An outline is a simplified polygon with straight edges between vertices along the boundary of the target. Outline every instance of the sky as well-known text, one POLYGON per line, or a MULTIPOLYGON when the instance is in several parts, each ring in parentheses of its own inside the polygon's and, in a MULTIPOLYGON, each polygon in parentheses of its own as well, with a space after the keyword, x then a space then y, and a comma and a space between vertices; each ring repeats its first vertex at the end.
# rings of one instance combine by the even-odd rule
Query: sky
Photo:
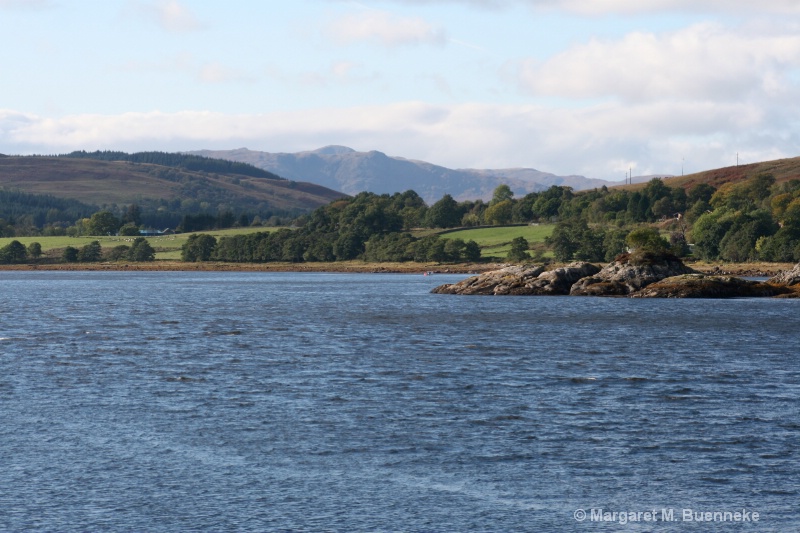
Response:
POLYGON ((800 155, 800 2, 794 0, 273 0, 0 0, 0 154, 56 154, 74 150, 171 151, 246 148, 270 152, 299 152, 336 144, 455 168, 533 168, 562 175, 574 174, 619 181, 627 175, 677 174, 800 155))

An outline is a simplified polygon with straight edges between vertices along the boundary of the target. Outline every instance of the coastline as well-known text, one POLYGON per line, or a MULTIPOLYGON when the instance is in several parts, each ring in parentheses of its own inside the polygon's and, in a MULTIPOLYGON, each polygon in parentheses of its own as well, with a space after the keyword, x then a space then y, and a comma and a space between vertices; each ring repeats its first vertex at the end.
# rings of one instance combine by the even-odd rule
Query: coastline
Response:
POLYGON ((331 273, 397 273, 420 274, 428 272, 436 274, 475 274, 503 267, 501 263, 477 263, 445 265, 434 263, 367 263, 362 261, 293 263, 286 262, 258 263, 200 262, 195 263, 176 261, 155 261, 151 262, 112 262, 90 263, 33 263, 0 265, 0 271, 89 271, 93 272, 104 271, 179 271, 240 272, 308 272, 331 273))
MULTIPOLYGON (((156 261, 150 262, 55 263, 33 263, 0 265, 0 271, 170 271, 248 272, 294 272, 349 273, 395 273, 422 274, 428 272, 436 274, 476 274, 501 268, 507 264, 497 263, 438 264, 434 263, 370 263, 359 261, 312 263, 290 263, 286 262, 264 263, 242 263, 208 262, 191 263, 179 261, 156 261)), ((794 263, 711 263, 686 261, 687 266, 704 273, 745 277, 769 277, 785 270, 792 270, 794 263)))

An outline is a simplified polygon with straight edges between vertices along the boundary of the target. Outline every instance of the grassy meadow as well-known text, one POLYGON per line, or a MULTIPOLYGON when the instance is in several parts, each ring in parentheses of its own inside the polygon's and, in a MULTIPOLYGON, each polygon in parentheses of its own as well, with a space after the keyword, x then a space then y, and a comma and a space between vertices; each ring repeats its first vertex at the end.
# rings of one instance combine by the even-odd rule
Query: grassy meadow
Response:
POLYGON ((512 240, 520 236, 525 238, 534 250, 543 243, 545 238, 552 234, 554 225, 548 224, 538 224, 540 225, 487 227, 459 230, 441 234, 441 238, 459 238, 465 241, 473 240, 480 245, 482 257, 489 257, 504 258, 510 250, 512 240))
MULTIPOLYGON (((482 257, 503 259, 510 249, 510 243, 515 238, 521 236, 528 240, 533 250, 543 247, 543 240, 552 233, 554 225, 530 225, 528 226, 507 226, 466 229, 442 233, 441 237, 446 239, 457 238, 476 241, 481 248, 482 257)), ((120 245, 130 245, 134 237, 111 236, 59 237, 38 236, 40 237, 24 237, 0 238, 0 249, 15 239, 27 247, 31 242, 39 242, 45 255, 60 255, 60 251, 69 246, 80 248, 94 241, 99 241, 102 249, 110 249, 120 245)), ((182 246, 193 233, 180 234, 146 238, 156 251, 156 260, 171 261, 180 261, 182 246)), ((246 227, 221 230, 211 230, 198 232, 212 235, 218 239, 224 236, 275 231, 281 228, 271 227, 246 227)), ((427 230, 425 234, 435 233, 435 231, 427 230)))
MULTIPOLYGON (((27 247, 31 242, 40 242, 44 255, 49 251, 61 250, 69 246, 78 248, 98 240, 103 249, 109 249, 121 245, 129 245, 135 237, 111 236, 104 237, 100 236, 72 237, 65 236, 51 237, 42 236, 38 237, 24 237, 0 238, 0 249, 15 239, 27 247)), ((183 245, 193 233, 182 233, 182 234, 147 237, 148 242, 156 251, 156 260, 181 260, 181 249, 183 245)), ((212 235, 218 239, 223 236, 275 231, 281 228, 271 227, 246 227, 221 230, 212 230, 197 232, 212 235)))

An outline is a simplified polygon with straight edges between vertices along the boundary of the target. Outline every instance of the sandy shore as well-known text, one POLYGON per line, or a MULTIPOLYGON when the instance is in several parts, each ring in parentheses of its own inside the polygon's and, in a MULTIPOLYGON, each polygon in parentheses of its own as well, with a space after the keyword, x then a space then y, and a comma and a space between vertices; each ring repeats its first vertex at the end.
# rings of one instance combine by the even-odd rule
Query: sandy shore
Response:
POLYGON ((421 263, 368 263, 357 261, 317 263, 237 263, 215 262, 190 263, 178 261, 154 261, 150 262, 56 263, 37 263, 6 265, 0 265, 0 270, 84 271, 178 271, 249 272, 329 272, 352 273, 414 273, 421 274, 426 272, 441 273, 477 273, 501 268, 503 265, 495 263, 465 264, 446 265, 421 263))

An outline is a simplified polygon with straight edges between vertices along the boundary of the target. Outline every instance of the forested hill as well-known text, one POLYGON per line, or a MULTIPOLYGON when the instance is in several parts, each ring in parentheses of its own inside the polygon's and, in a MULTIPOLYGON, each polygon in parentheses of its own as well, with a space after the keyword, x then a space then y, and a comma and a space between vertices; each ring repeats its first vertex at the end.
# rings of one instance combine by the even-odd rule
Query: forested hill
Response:
POLYGON ((174 227, 184 215, 230 212, 246 214, 251 218, 257 216, 264 220, 274 216, 292 218, 343 197, 342 193, 314 184, 287 180, 252 166, 207 158, 152 152, 129 154, 118 152, 75 153, 61 156, 10 156, 0 158, 0 187, 6 191, 24 193, 14 197, 21 201, 13 203, 3 202, 0 218, 14 218, 16 223, 21 219, 37 217, 25 223, 39 227, 46 223, 68 221, 74 209, 64 210, 56 204, 46 208, 43 203, 48 198, 73 200, 86 205, 118 210, 135 203, 142 211, 144 221, 156 227, 174 227), (28 195, 43 196, 34 201, 28 195))
POLYGON ((130 154, 118 151, 97 151, 93 152, 75 151, 71 153, 59 155, 58 157, 90 159, 105 161, 121 161, 144 164, 149 164, 179 168, 184 170, 223 174, 237 174, 247 176, 278 180, 286 179, 273 173, 246 163, 187 154, 162 152, 157 151, 141 152, 130 154))

